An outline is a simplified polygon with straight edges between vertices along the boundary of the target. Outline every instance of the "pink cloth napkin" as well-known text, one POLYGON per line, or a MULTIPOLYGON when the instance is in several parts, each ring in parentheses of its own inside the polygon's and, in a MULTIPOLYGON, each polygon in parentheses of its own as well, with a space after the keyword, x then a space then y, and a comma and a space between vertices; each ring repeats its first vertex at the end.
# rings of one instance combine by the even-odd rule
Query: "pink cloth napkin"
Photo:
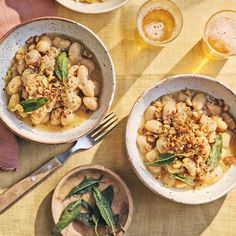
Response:
MULTIPOLYGON (((55 15, 55 9, 53 0, 0 0, 0 38, 9 30, 16 25, 22 22, 27 21, 33 18, 44 16, 50 16, 55 15)), ((17 142, 15 136, 4 126, 0 122, 0 169, 7 170, 16 170, 19 165, 19 151, 17 142)))

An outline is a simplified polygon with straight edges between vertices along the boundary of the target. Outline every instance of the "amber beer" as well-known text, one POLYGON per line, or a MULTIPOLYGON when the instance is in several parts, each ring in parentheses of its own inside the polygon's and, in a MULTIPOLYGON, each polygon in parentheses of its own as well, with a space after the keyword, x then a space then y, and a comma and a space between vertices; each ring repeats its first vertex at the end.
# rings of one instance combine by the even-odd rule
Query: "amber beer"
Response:
POLYGON ((173 40, 180 33, 182 26, 182 15, 178 7, 172 2, 168 0, 152 0, 145 3, 140 9, 138 13, 137 20, 137 28, 140 35, 144 41, 148 44, 152 46, 161 46, 173 40))
POLYGON ((211 17, 208 21, 205 28, 203 40, 203 48, 207 55, 214 59, 225 59, 230 57, 231 56, 236 55, 236 12, 234 11, 229 10, 226 10, 218 12, 211 17))

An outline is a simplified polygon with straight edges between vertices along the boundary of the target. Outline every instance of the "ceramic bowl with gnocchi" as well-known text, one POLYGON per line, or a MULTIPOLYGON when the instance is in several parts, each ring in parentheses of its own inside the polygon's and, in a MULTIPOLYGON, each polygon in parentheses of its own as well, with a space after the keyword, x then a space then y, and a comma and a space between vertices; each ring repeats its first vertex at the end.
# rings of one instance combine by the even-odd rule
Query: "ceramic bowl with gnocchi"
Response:
POLYGON ((126 137, 126 145, 129 159, 135 171, 141 180, 152 190, 156 193, 175 201, 188 204, 199 204, 212 201, 226 194, 236 183, 236 173, 235 124, 234 117, 236 117, 236 96, 234 92, 221 83, 208 77, 200 75, 179 75, 167 79, 148 90, 137 101, 132 110, 127 124, 126 137))
POLYGON ((1 62, 1 77, 0 86, 2 89, 0 93, 1 98, 0 107, 0 118, 12 131, 21 136, 32 141, 43 143, 60 143, 71 142, 88 133, 103 119, 112 102, 115 88, 115 78, 113 64, 108 52, 103 44, 95 34, 85 27, 74 22, 58 18, 39 18, 18 26, 5 35, 1 41, 0 46, 0 51, 3 56, 0 60, 1 62))

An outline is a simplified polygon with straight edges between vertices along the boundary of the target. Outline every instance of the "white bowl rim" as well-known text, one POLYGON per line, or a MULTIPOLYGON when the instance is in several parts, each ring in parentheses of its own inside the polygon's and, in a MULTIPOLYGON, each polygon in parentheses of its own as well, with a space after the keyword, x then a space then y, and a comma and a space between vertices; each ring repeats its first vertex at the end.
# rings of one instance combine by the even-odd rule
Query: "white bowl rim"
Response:
MULTIPOLYGON (((108 8, 102 9, 96 11, 88 10, 82 10, 76 9, 71 6, 71 4, 67 4, 62 0, 56 0, 56 2, 68 9, 69 9, 76 12, 87 14, 95 15, 99 14, 106 13, 113 11, 121 7, 126 4, 129 0, 123 0, 123 2, 121 2, 121 3, 108 8)), ((102 3, 97 3, 100 4, 104 4, 102 3)), ((77 3, 80 4, 82 3, 77 3)))
POLYGON ((62 141, 52 140, 52 142, 43 142, 42 139, 32 138, 26 137, 22 135, 11 127, 5 118, 0 113, 0 122, 2 121, 3 124, 15 134, 20 137, 28 141, 36 143, 47 144, 58 144, 71 143, 82 137, 83 137, 89 134, 92 130, 98 126, 98 125, 103 119, 111 107, 114 98, 116 86, 116 77, 114 65, 112 59, 108 50, 100 38, 90 29, 82 24, 72 20, 67 19, 62 17, 52 16, 46 16, 44 17, 38 17, 18 24, 12 28, 7 32, 0 38, 0 45, 3 41, 7 40, 7 37, 17 29, 32 22, 38 21, 51 20, 55 20, 68 22, 77 25, 82 28, 83 28, 89 32, 101 45, 107 53, 106 54, 111 65, 112 71, 112 85, 111 98, 105 110, 100 116, 100 117, 94 125, 84 134, 75 138, 62 141))
MULTIPOLYGON (((183 201, 176 199, 172 194, 172 197, 165 196, 161 194, 151 186, 140 176, 133 163, 131 157, 129 149, 129 144, 128 139, 129 139, 127 130, 130 125, 130 118, 136 106, 138 105, 139 101, 143 99, 149 92, 149 91, 168 80, 175 80, 181 77, 194 77, 199 78, 216 83, 228 90, 232 95, 236 97, 236 93, 226 85, 223 83, 209 76, 201 74, 180 74, 176 75, 173 75, 161 80, 143 92, 137 99, 132 107, 130 111, 129 117, 126 125, 125 138, 125 148, 129 162, 133 170, 137 176, 146 187, 153 192, 158 195, 168 200, 179 203, 187 205, 196 205, 209 203, 214 201, 224 196, 236 186, 236 181, 229 187, 225 189, 225 190, 211 198, 206 198, 205 200, 201 201, 183 201)), ((163 185, 162 188, 166 188, 163 185)))

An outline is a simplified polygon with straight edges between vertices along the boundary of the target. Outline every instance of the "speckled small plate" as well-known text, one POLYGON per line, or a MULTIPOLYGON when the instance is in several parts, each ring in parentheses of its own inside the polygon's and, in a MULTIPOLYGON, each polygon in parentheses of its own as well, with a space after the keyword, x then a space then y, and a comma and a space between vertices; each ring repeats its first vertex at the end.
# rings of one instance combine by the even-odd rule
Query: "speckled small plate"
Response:
MULTIPOLYGON (((100 191, 104 189, 110 185, 112 185, 114 193, 114 198, 112 202, 112 209, 115 214, 119 214, 119 222, 122 227, 127 230, 131 222, 133 214, 133 203, 131 195, 129 190, 127 186, 119 176, 111 170, 100 165, 85 165, 76 168, 72 170, 61 179, 56 188, 53 195, 52 202, 52 212, 53 218, 55 223, 57 223, 63 210, 72 202, 81 198, 81 195, 77 195, 67 198, 66 197, 73 187, 77 186, 86 176, 97 179, 103 174, 103 180, 99 187, 100 191)), ((73 223, 71 224, 62 231, 62 235, 67 236, 95 236, 94 228, 86 226, 78 221, 73 221, 73 223)), ((91 203, 91 193, 83 194, 83 199, 91 203)), ((99 235, 106 235, 105 228, 99 227, 99 235)), ((124 235, 121 231, 117 236, 124 235)))
POLYGON ((67 20, 62 18, 52 17, 44 17, 31 20, 31 21, 18 25, 8 32, 0 41, 0 101, 0 118, 6 126, 18 135, 28 140, 41 143, 54 144, 72 142, 89 133, 92 129, 96 127, 105 116, 112 103, 115 89, 115 76, 114 67, 108 51, 100 39, 90 30, 84 26, 76 22, 67 20), (4 79, 11 62, 17 50, 24 45, 27 39, 32 36, 44 34, 42 33, 57 33, 66 35, 77 39, 85 45, 94 53, 100 65, 103 77, 103 86, 101 95, 99 99, 99 103, 100 105, 98 110, 92 114, 90 118, 80 125, 72 129, 69 129, 62 132, 50 132, 44 131, 28 126, 16 118, 14 114, 8 111, 7 106, 7 101, 5 93, 3 90, 5 83, 4 79))
POLYGON ((202 91, 220 99, 224 99, 225 103, 230 105, 230 111, 233 116, 236 117, 236 94, 230 89, 220 82, 203 75, 186 74, 188 75, 179 75, 168 78, 155 85, 143 93, 138 99, 131 110, 126 129, 126 147, 129 160, 135 172, 142 182, 152 191, 170 200, 186 204, 201 204, 213 201, 227 194, 236 184, 236 165, 232 165, 222 178, 217 183, 202 189, 185 191, 172 188, 165 188, 161 182, 157 180, 147 171, 141 158, 136 144, 136 140, 138 132, 144 112, 151 102, 166 94, 187 88, 202 91))
POLYGON ((107 0, 103 2, 94 3, 90 4, 82 3, 78 1, 74 0, 55 0, 59 3, 65 7, 71 10, 76 11, 81 13, 92 14, 99 14, 109 12, 114 10, 124 5, 129 0, 107 0))

